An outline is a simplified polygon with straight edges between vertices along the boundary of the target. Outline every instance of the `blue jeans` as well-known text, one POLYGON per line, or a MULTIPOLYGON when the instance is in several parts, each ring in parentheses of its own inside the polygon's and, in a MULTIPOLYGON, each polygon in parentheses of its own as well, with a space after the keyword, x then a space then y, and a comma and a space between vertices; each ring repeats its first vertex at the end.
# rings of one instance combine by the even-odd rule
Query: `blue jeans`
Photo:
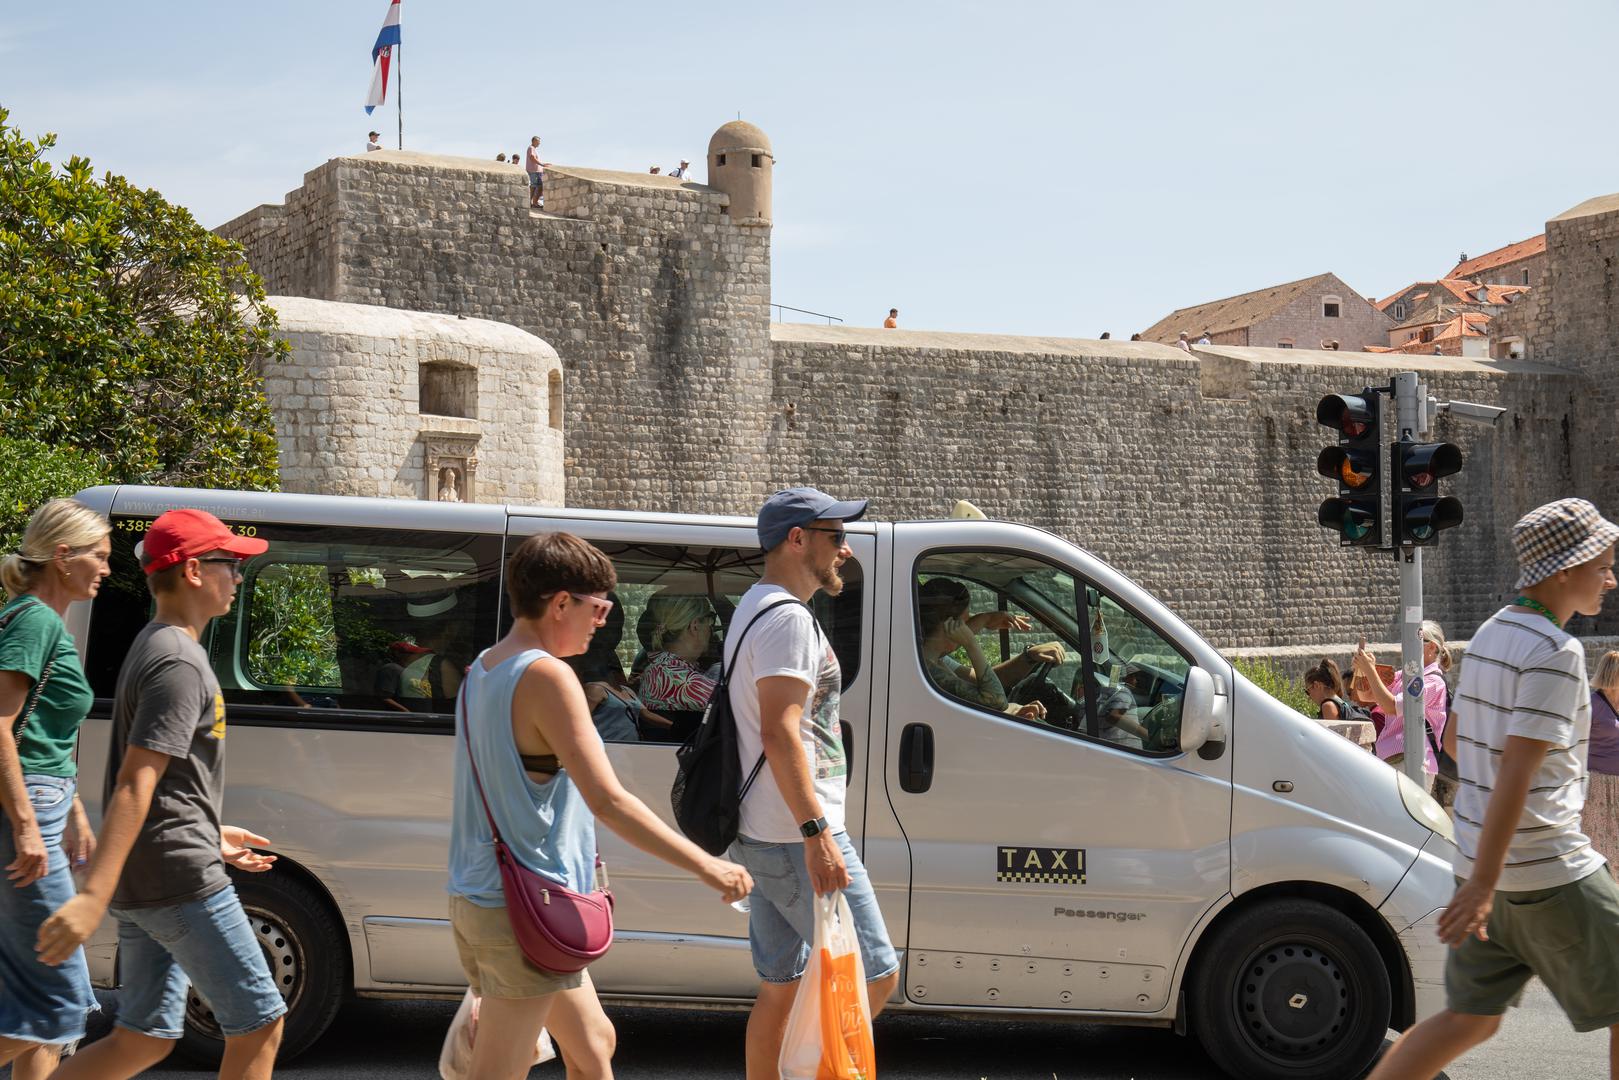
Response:
MULTIPOLYGON (((27 774, 23 778, 48 855, 46 876, 21 889, 0 878, 0 1036, 30 1042, 61 1044, 83 1038, 87 1015, 97 1008, 82 948, 56 968, 38 961, 34 948, 40 924, 76 894, 62 839, 73 801, 75 779, 27 774)), ((16 856, 15 838, 8 819, 0 814, 0 868, 11 863, 16 856)))
POLYGON ((119 969, 123 985, 116 1025, 153 1038, 178 1039, 183 1033, 188 989, 192 983, 213 1012, 223 1034, 228 1037, 250 1034, 283 1016, 287 1010, 269 971, 266 959, 232 885, 202 899, 171 905, 114 910, 119 926, 119 969))
MULTIPOLYGON (((749 937, 753 961, 760 978, 769 983, 790 983, 802 977, 808 962, 814 931, 814 888, 807 868, 804 843, 768 843, 740 835, 729 851, 730 858, 747 868, 754 881, 749 910, 749 937)), ((844 893, 852 914, 866 979, 873 980, 895 973, 899 965, 867 873, 845 831, 834 834, 851 879, 844 893)))

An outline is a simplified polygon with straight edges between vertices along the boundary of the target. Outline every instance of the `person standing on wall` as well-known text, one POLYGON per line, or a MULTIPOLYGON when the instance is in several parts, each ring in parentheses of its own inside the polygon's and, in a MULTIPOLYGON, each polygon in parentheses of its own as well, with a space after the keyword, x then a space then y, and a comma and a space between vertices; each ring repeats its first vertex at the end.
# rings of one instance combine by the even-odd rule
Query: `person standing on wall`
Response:
POLYGON ((844 587, 838 570, 851 555, 843 525, 865 514, 866 500, 839 501, 811 487, 777 491, 760 508, 757 530, 766 558, 764 575, 742 596, 731 625, 748 628, 758 613, 765 612, 742 637, 740 651, 728 637, 725 658, 743 776, 750 774, 762 755, 766 763, 742 800, 739 835, 730 856, 749 870, 757 884, 749 911, 749 939, 753 963, 762 981, 746 1030, 746 1074, 749 1080, 778 1077, 778 1060, 797 985, 807 967, 814 930, 814 898, 843 890, 852 914, 866 974, 869 1009, 875 1019, 897 985, 899 966, 867 873, 845 830, 847 767, 839 716, 842 670, 807 603, 820 591, 836 597, 844 587))
POLYGON ((1532 976, 1539 976, 1577 1031, 1610 1030, 1610 1076, 1619 1078, 1619 888, 1604 857, 1582 831, 1591 704, 1582 644, 1564 628, 1574 614, 1596 615, 1615 580, 1612 567, 1619 530, 1584 499, 1564 499, 1532 510, 1515 524, 1512 537, 1520 568, 1515 602, 1497 612, 1474 634, 1463 662, 1457 697, 1459 788, 1455 809, 1457 879, 1462 882, 1438 922, 1439 937, 1451 947, 1445 969, 1446 1009, 1403 1034, 1371 1075, 1371 1080, 1427 1080, 1458 1056, 1492 1037, 1532 976))
POLYGON ((238 536, 210 513, 180 508, 157 517, 137 550, 157 610, 129 647, 116 687, 100 843, 83 892, 66 902, 39 930, 37 950, 44 964, 62 964, 90 937, 110 906, 118 924, 118 958, 123 987, 113 1033, 76 1053, 52 1075, 58 1080, 124 1080, 160 1063, 183 1033, 191 988, 208 1003, 225 1039, 220 1078, 269 1080, 287 1009, 225 868, 266 872, 276 859, 251 850, 270 842, 243 829, 220 824, 226 728, 224 701, 207 653, 198 642, 211 621, 231 608, 244 559, 267 551, 267 540, 238 536))
POLYGON ((379 141, 380 133, 375 131, 369 131, 367 141, 366 152, 379 151, 383 149, 379 141))
POLYGON ((891 308, 889 313, 883 324, 883 328, 897 328, 897 321, 899 313, 897 308, 891 308))
POLYGON ((528 177, 531 208, 543 208, 543 163, 539 160, 540 137, 536 135, 531 138, 531 142, 525 153, 524 166, 528 177))
POLYGON ((19 549, 0 562, 0 577, 10 601, 0 610, 0 800, 0 860, 10 881, 0 883, 0 1065, 10 1061, 13 1080, 41 1080, 55 1069, 64 1046, 84 1037, 87 1016, 97 1008, 82 948, 57 967, 40 964, 33 949, 40 925, 74 894, 72 872, 83 867, 94 852, 94 837, 76 787, 75 749, 94 697, 63 619, 71 602, 93 600, 109 571, 110 529, 107 519, 71 499, 50 500, 32 514, 19 549))

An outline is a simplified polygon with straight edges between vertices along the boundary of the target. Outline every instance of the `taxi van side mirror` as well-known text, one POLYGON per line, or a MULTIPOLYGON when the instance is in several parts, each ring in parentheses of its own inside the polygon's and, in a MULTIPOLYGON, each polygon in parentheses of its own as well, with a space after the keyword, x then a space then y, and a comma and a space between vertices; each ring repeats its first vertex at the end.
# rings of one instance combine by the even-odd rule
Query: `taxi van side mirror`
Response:
POLYGON ((1179 750, 1187 753, 1198 751, 1205 758, 1218 757, 1223 748, 1226 737, 1225 724, 1225 696, 1217 694, 1213 676, 1204 669, 1192 667, 1187 672, 1182 703, 1179 750))

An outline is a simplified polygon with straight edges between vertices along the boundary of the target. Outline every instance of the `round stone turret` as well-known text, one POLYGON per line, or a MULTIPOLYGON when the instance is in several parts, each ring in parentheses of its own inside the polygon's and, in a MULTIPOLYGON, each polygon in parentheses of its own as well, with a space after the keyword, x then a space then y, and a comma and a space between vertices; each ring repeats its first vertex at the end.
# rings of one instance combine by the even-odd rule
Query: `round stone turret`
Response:
POLYGON ((737 225, 767 227, 771 225, 773 155, 769 139, 761 129, 749 122, 737 120, 722 125, 711 138, 708 150, 708 185, 730 195, 728 212, 737 225))

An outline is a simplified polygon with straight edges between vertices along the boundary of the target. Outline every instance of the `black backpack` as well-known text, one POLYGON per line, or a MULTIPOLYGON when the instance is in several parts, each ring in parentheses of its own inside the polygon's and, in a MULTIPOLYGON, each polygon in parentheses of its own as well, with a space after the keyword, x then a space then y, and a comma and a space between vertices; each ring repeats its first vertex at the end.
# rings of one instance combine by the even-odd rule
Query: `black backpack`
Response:
MULTIPOLYGON (((676 752, 677 772, 670 796, 676 823, 685 836, 711 855, 723 855, 735 839, 739 831, 741 802, 765 763, 763 752, 744 782, 741 778, 736 722, 729 696, 730 669, 723 667, 699 726, 676 752)), ((790 604, 803 604, 795 599, 782 599, 759 610, 742 630, 732 654, 733 667, 747 633, 758 620, 771 610, 790 604)))
POLYGON ((1339 710, 1341 719, 1356 721, 1369 721, 1373 718, 1370 709, 1363 705, 1343 697, 1335 698, 1339 710))

